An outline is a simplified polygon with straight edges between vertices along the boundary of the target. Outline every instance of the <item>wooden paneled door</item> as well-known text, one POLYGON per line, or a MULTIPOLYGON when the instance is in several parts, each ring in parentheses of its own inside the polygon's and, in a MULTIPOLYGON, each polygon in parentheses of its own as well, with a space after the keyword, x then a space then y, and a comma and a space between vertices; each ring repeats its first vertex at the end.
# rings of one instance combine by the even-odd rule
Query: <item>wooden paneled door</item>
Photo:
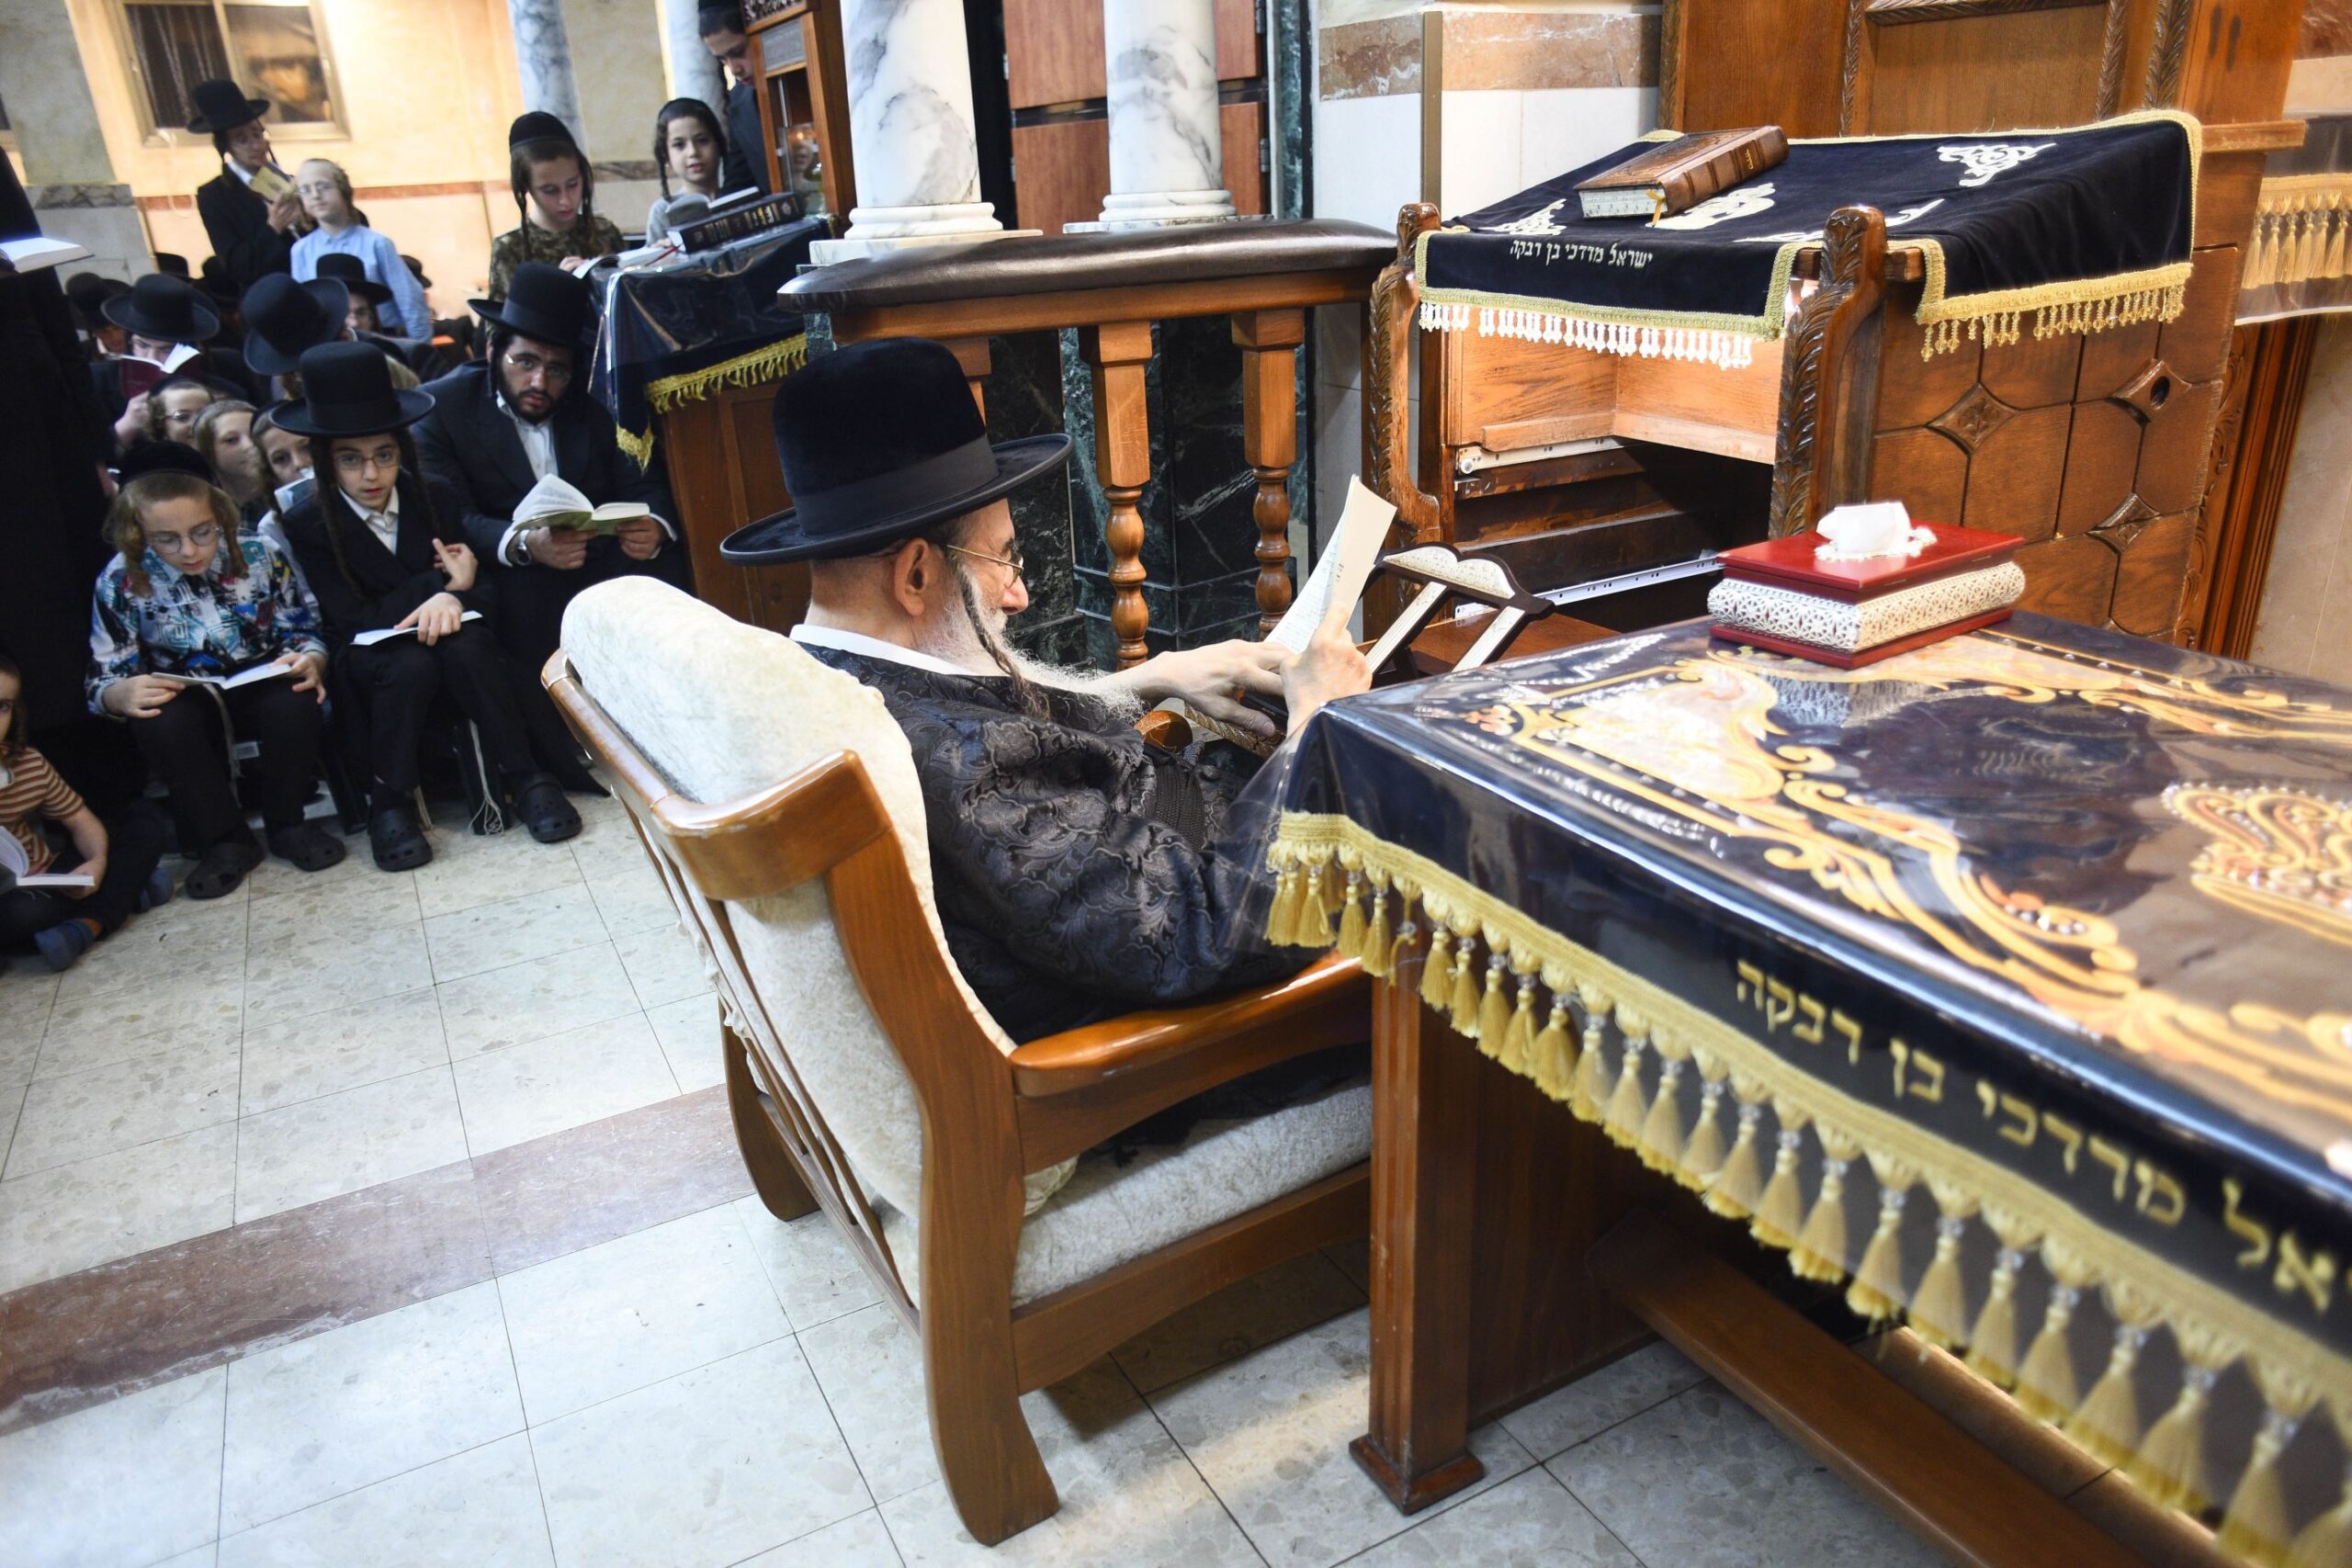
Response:
MULTIPOLYGON (((1017 213, 1020 226, 1057 234, 1065 222, 1097 220, 1109 189, 1104 47, 1101 0, 1004 0, 1003 11, 1017 213)), ((1215 0, 1225 181, 1238 212, 1257 215, 1268 211, 1268 100, 1259 7, 1250 0, 1215 0)))

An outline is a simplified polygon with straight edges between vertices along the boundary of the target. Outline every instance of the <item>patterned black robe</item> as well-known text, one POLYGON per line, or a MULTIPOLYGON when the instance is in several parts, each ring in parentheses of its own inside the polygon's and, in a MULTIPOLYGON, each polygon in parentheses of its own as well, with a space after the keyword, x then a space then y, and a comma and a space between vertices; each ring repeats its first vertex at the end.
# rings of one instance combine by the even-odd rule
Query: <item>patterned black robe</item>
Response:
POLYGON ((971 987, 1016 1043, 1150 1006, 1187 1002, 1295 974, 1313 956, 1296 950, 1267 949, 1254 932, 1267 899, 1257 888, 1271 805, 1240 798, 1258 761, 1221 740, 1182 754, 1153 746, 1097 698, 1040 686, 1050 716, 1032 719, 1017 708, 1011 681, 938 673, 821 646, 802 645, 813 657, 876 690, 909 737, 923 795, 936 901, 951 953, 971 987))

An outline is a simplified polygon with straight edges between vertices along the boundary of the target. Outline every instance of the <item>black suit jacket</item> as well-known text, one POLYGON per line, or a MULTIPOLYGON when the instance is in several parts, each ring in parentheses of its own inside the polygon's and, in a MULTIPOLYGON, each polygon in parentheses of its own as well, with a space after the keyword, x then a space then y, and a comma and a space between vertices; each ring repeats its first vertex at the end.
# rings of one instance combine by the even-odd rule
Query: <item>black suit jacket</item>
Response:
MULTIPOLYGON (((477 362, 425 385, 435 407, 413 430, 425 474, 453 490, 462 509, 464 535, 479 557, 492 562, 517 504, 537 481, 513 421, 496 398, 490 367, 477 362)), ((578 385, 556 404, 548 419, 555 434, 556 471, 596 505, 623 501, 639 502, 673 525, 676 516, 657 455, 650 468, 643 469, 619 447, 613 421, 602 405, 578 385)))
MULTIPOLYGON (((356 633, 393 626, 433 595, 445 591, 446 581, 434 560, 433 541, 456 542, 459 539, 459 501, 447 487, 403 472, 398 486, 400 514, 395 547, 389 550, 344 498, 322 489, 283 518, 287 537, 321 610, 331 646, 340 651, 356 633)), ((487 565, 478 571, 475 588, 458 595, 467 608, 491 613, 487 565)))
POLYGON ((197 207, 213 251, 242 294, 262 276, 273 272, 290 272, 293 235, 272 230, 267 221, 269 204, 224 166, 219 175, 200 186, 196 194, 197 207))
POLYGON ((722 195, 751 186, 768 193, 769 184, 757 95, 752 87, 743 83, 730 83, 725 94, 727 149, 722 161, 722 195))

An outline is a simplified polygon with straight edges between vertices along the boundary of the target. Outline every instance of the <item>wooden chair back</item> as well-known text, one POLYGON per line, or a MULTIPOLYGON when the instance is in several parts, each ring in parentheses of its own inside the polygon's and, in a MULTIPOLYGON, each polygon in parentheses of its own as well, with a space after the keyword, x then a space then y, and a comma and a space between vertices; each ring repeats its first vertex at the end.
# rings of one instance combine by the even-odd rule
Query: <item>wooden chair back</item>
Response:
POLYGON ((746 961, 731 906, 825 878, 860 985, 913 1080, 930 1128, 931 1110, 921 1053, 910 1055, 891 1020, 904 1011, 865 977, 868 967, 880 968, 945 1017, 924 1033, 924 1043, 938 1047, 959 1018, 967 1027, 949 1048, 1001 1062, 1001 1053, 970 1021, 934 946, 878 936, 891 927, 920 932, 926 919, 895 832, 858 757, 839 751, 760 793, 721 803, 700 803, 680 795, 583 685, 564 653, 558 652, 546 671, 547 689, 569 726, 612 781, 687 931, 713 965, 727 1026, 743 1036, 759 1087, 771 1101, 778 1128, 815 1195, 911 1325, 918 1314, 882 1235, 880 1223, 837 1139, 793 1066, 790 1049, 746 961), (858 961, 868 944, 888 951, 871 965, 858 961))

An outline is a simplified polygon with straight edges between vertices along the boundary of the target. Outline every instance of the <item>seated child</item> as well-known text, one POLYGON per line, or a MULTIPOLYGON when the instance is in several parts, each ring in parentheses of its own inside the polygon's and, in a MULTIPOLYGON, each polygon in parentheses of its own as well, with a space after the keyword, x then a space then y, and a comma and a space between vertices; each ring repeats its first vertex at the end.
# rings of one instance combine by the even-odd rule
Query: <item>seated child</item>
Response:
POLYGON ((95 887, 84 889, 9 887, 0 894, 0 947, 13 948, 29 940, 51 971, 67 969, 98 939, 120 928, 131 914, 171 898, 171 875, 158 864, 164 846, 162 827, 141 812, 126 819, 112 835, 37 750, 21 741, 20 671, 12 660, 0 654, 0 829, 13 837, 29 874, 79 872, 97 878, 95 887), (41 824, 44 819, 70 835, 79 860, 72 865, 60 864, 41 824))
POLYGON ((220 489, 187 473, 158 470, 134 479, 118 492, 107 523, 119 553, 100 573, 94 594, 87 698, 93 713, 124 719, 153 774, 165 785, 180 850, 199 862, 184 885, 191 898, 219 897, 232 892, 263 858, 232 777, 229 738, 257 746, 243 777, 266 825, 268 849, 304 871, 323 871, 345 857, 342 840, 303 820, 316 775, 326 658, 316 613, 286 558, 267 540, 242 529, 235 503, 220 489), (219 682, 269 666, 284 671, 227 689, 219 682))

